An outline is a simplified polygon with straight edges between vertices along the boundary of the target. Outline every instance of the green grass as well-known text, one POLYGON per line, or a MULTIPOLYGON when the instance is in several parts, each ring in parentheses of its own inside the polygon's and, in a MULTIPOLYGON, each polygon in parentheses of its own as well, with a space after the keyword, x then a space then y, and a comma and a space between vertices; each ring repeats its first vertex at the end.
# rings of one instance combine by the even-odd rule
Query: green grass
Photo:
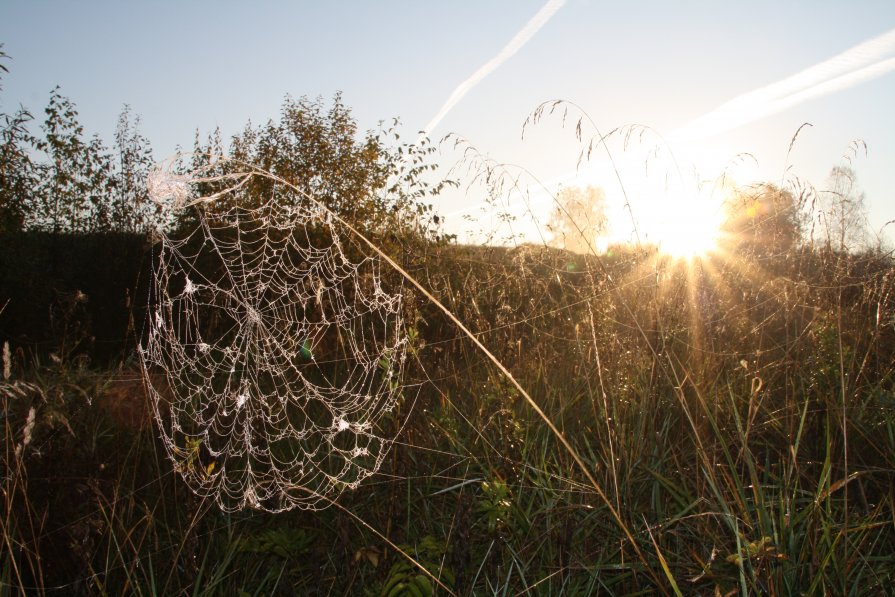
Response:
POLYGON ((430 251, 421 278, 509 369, 575 450, 607 497, 602 500, 571 455, 503 375, 432 305, 416 298, 408 305, 417 341, 402 405, 384 422, 388 432, 403 429, 379 473, 322 512, 222 514, 213 503, 191 494, 165 459, 154 428, 126 415, 147 406, 139 386, 124 386, 122 370, 94 371, 70 354, 57 363, 31 362, 13 354, 12 376, 0 386, 5 440, 0 585, 5 594, 249 594, 415 595, 436 592, 432 580, 380 538, 379 532, 452 591, 460 595, 840 594, 859 595, 885 592, 895 579, 895 291, 892 259, 879 253, 841 254, 803 248, 705 265, 700 279, 692 270, 676 269, 649 252, 619 250, 605 262, 536 247, 501 249, 450 246, 430 251), (31 441, 16 456, 31 407, 36 413, 31 441))

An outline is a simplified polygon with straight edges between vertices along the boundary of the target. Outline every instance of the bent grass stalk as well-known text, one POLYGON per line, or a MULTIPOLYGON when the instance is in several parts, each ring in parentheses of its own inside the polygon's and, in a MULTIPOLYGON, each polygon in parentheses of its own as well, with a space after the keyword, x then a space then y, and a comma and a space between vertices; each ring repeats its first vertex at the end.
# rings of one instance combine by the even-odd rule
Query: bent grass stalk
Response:
MULTIPOLYGON (((650 565, 638 542, 600 484, 592 474, 583 460, 568 440, 520 383, 506 367, 478 338, 464 323, 413 276, 409 273, 365 235, 335 213, 322 203, 284 179, 260 168, 222 155, 219 160, 226 160, 249 169, 246 173, 224 175, 229 179, 237 180, 232 189, 241 187, 252 177, 257 176, 268 179, 283 185, 313 203, 359 239, 391 266, 394 270, 407 280, 450 319, 460 330, 490 361, 524 398, 527 403, 559 441, 575 462, 606 507, 620 529, 631 544, 649 576, 666 595, 667 591, 650 565)), ((178 207, 188 207, 212 202, 228 191, 222 191, 208 197, 202 197, 186 202, 181 202, 178 207)), ((424 568, 403 552, 399 550, 401 554, 410 559, 418 568, 424 568)))

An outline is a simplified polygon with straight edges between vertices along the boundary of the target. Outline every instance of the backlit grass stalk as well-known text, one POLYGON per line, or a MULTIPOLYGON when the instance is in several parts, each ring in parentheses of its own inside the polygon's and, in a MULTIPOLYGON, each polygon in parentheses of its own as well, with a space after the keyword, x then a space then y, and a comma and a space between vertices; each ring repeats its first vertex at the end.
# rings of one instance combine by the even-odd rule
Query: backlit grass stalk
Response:
MULTIPOLYGON (((301 196, 326 211, 329 216, 343 226, 378 255, 425 296, 428 300, 442 311, 461 331, 494 365, 519 392, 534 411, 544 422, 570 455, 606 506, 634 549, 646 570, 659 587, 663 587, 631 532, 619 513, 577 452, 552 421, 506 367, 453 313, 413 276, 409 273, 365 235, 324 205, 288 181, 277 176, 248 164, 242 164, 251 170, 243 174, 227 175, 235 181, 233 189, 241 187, 253 176, 264 177, 290 188, 301 196)), ((227 191, 221 191, 210 197, 199 198, 188 202, 182 207, 211 202, 227 191)))

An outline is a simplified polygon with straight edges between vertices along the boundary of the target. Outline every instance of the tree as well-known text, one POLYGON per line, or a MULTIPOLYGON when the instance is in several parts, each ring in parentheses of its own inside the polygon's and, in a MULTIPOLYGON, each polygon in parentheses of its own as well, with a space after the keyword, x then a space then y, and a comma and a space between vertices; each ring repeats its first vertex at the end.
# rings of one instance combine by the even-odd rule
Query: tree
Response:
POLYGON ((116 167, 113 176, 114 195, 110 198, 111 206, 111 219, 113 230, 127 232, 140 232, 159 223, 159 207, 149 200, 146 184, 148 176, 154 162, 149 141, 139 131, 140 118, 132 116, 129 105, 125 105, 119 117, 115 135, 115 147, 117 155, 116 167))
MULTIPOLYGON (((34 146, 34 138, 28 133, 27 125, 32 119, 31 114, 21 106, 14 114, 2 114, 3 125, 0 131, 0 233, 17 231, 23 228, 30 205, 35 179, 35 166, 31 158, 31 151, 34 146)), ((0 60, 8 57, 0 45, 0 60)), ((8 72, 7 67, 0 62, 0 73, 8 72)))
POLYGON ((2 114, 3 125, 0 131, 0 232, 16 231, 23 228, 31 201, 32 192, 35 182, 35 167, 30 156, 30 150, 33 146, 33 141, 27 129, 27 123, 32 119, 30 114, 25 109, 20 109, 12 115, 2 114))
POLYGON ((109 197, 114 186, 110 157, 97 135, 87 141, 83 140, 83 128, 77 120, 77 111, 73 101, 60 94, 60 90, 57 86, 51 93, 50 101, 45 111, 47 117, 42 126, 44 137, 35 141, 35 147, 47 156, 47 161, 40 163, 37 168, 38 180, 35 203, 30 211, 30 226, 56 232, 85 232, 106 231, 112 228, 109 197))
POLYGON ((865 194, 858 188, 856 172, 849 166, 837 166, 832 169, 828 179, 828 189, 820 194, 820 209, 816 215, 824 237, 826 248, 844 252, 849 249, 861 246, 866 240, 865 194))
MULTIPOLYGON (((197 135, 191 167, 205 176, 245 170, 247 165, 259 168, 295 186, 300 194, 279 194, 279 201, 303 201, 302 194, 310 195, 340 217, 365 231, 396 232, 409 229, 435 236, 438 220, 425 200, 439 193, 446 181, 430 184, 424 175, 435 168, 426 158, 435 150, 426 141, 418 144, 398 144, 397 121, 389 128, 358 134, 357 123, 337 93, 328 109, 321 100, 285 98, 279 119, 257 128, 248 123, 242 132, 231 139, 228 160, 221 160, 225 153, 219 130, 202 143, 197 135)), ((274 196, 275 182, 269 178, 255 177, 234 200, 248 207, 258 205, 274 196)), ((196 191, 201 195, 210 195, 223 189, 223 183, 201 183, 196 191)), ((206 210, 223 210, 231 205, 223 199, 200 207, 206 210)), ((186 225, 192 216, 183 214, 179 222, 186 225)))
POLYGON ((565 187, 556 195, 556 205, 546 226, 553 236, 549 243, 553 246, 578 253, 588 253, 595 252, 597 239, 607 231, 607 219, 605 211, 605 193, 601 188, 590 186, 583 190, 577 187, 565 187))
POLYGON ((765 183, 737 189, 728 202, 728 215, 722 230, 731 249, 739 253, 745 253, 761 257, 766 257, 785 254, 801 242, 803 229, 800 203, 792 193, 771 183, 765 183))
MULTIPOLYGON (((146 180, 153 162, 148 141, 139 131, 139 117, 133 117, 127 105, 121 113, 115 136, 116 160, 111 156, 97 136, 85 141, 74 103, 55 88, 51 93, 49 104, 45 110, 46 118, 41 127, 43 137, 33 136, 27 127, 34 117, 23 107, 13 114, 0 114, 0 232, 16 231, 26 227, 63 232, 128 231, 135 232, 146 229, 158 220, 158 209, 148 198, 146 180), (46 160, 36 159, 42 152, 46 160)), ((0 43, 0 60, 7 58, 0 43)), ((9 72, 0 62, 0 73, 9 72)))

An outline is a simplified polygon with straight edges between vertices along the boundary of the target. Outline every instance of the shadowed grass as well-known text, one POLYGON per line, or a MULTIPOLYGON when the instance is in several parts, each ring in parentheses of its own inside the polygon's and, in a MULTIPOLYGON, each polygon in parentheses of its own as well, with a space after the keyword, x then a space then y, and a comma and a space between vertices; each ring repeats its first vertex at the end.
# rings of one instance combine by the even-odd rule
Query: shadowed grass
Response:
POLYGON ((892 258, 881 252, 843 253, 798 244, 769 256, 749 245, 736 247, 737 259, 706 258, 699 272, 666 264, 653 251, 618 248, 599 265, 593 258, 528 245, 515 249, 444 246, 428 250, 422 280, 500 361, 557 428, 549 429, 517 388, 462 335, 443 312, 408 292, 414 341, 404 400, 385 422, 401 432, 380 472, 324 512, 223 514, 189 492, 172 473, 145 415, 145 395, 118 371, 92 371, 72 355, 50 364, 15 361, 3 386, 3 536, 0 578, 5 591, 34 593, 245 594, 425 594, 437 591, 430 575, 456 594, 651 594, 661 590, 686 594, 864 594, 885 591, 895 578, 895 388, 895 296, 892 258))

